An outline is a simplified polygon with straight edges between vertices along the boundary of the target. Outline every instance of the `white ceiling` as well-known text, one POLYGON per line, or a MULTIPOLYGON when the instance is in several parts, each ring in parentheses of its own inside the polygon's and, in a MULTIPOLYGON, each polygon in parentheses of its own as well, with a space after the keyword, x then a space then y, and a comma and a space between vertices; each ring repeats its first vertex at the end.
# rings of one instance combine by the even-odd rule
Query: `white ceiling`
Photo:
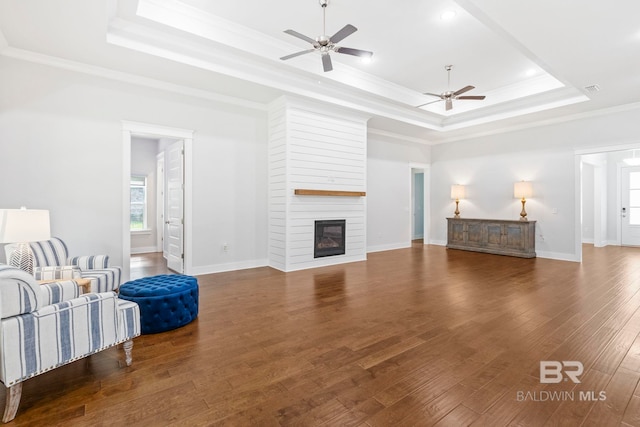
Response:
POLYGON ((282 62, 282 56, 312 47, 282 31, 290 28, 313 38, 322 35, 322 9, 317 0, 279 0, 270 2, 254 0, 30 0, 3 0, 0 4, 0 54, 211 99, 221 99, 258 108, 287 92, 367 112, 372 117, 370 124, 381 132, 403 134, 432 144, 606 112, 615 109, 640 108, 640 1, 620 0, 614 3, 597 0, 541 0, 534 2, 494 0, 404 0, 395 3, 372 0, 330 0, 326 12, 327 36, 350 23, 359 29, 338 45, 373 51, 373 62, 364 65, 357 57, 332 53, 334 70, 325 74, 317 51, 282 62), (419 109, 415 106, 437 99, 421 93, 460 89, 468 84, 477 87, 464 95, 487 95, 484 101, 454 101, 454 108, 447 113, 441 101, 419 109), (447 87, 446 64, 452 64, 451 87, 447 87), (448 21, 441 19, 443 11, 455 11, 455 17, 448 21), (599 85, 598 93, 585 90, 589 85, 599 85))

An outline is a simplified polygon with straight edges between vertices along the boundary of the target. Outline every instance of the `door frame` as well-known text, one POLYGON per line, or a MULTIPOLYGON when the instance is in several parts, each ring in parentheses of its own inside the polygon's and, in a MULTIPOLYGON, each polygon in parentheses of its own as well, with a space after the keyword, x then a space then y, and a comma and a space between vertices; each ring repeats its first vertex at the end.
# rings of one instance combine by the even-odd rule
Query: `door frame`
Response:
POLYGON ((165 137, 184 140, 184 264, 184 274, 190 274, 193 268, 192 261, 192 208, 193 186, 192 172, 193 158, 192 151, 194 130, 175 128, 152 124, 128 121, 122 121, 122 193, 121 197, 122 207, 122 272, 123 282, 130 279, 130 261, 131 239, 129 226, 130 210, 130 185, 131 163, 131 137, 138 135, 161 137, 165 137))
POLYGON ((617 227, 618 233, 616 241, 616 244, 620 246, 635 247, 639 247, 634 245, 623 245, 622 238, 623 238, 622 223, 621 211, 622 205, 622 168, 636 168, 639 166, 631 166, 626 164, 622 162, 618 162, 616 166, 617 166, 616 180, 616 189, 617 227))
MULTIPOLYGON (((640 140, 622 141, 617 144, 614 143, 608 146, 602 146, 583 149, 575 149, 574 154, 575 190, 574 188, 575 210, 574 216, 575 248, 575 261, 582 262, 582 225, 581 220, 582 194, 582 171, 581 164, 583 155, 597 154, 636 149, 640 148, 640 140)), ((616 206, 620 207, 620 167, 618 167, 616 181, 616 206)), ((620 245, 620 229, 621 223, 619 215, 617 215, 617 237, 615 245, 620 245)))
POLYGON ((156 252, 162 252, 165 257, 164 242, 164 231, 165 201, 164 197, 165 191, 165 184, 164 167, 165 161, 164 156, 164 152, 161 152, 156 155, 156 213, 156 252))
POLYGON ((409 218, 410 229, 408 246, 411 247, 413 236, 413 229, 414 193, 413 186, 414 172, 417 171, 424 173, 423 215, 423 242, 425 245, 429 244, 430 236, 430 184, 430 165, 423 163, 409 163, 408 174, 408 182, 410 183, 409 206, 409 218))

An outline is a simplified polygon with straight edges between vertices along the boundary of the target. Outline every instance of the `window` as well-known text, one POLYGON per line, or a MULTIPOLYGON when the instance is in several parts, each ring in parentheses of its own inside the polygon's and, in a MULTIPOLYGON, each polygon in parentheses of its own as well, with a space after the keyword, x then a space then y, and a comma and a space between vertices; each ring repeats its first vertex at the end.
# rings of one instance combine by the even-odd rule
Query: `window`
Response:
POLYGON ((130 193, 130 230, 133 231, 143 230, 147 229, 147 180, 146 176, 136 176, 131 176, 130 193))

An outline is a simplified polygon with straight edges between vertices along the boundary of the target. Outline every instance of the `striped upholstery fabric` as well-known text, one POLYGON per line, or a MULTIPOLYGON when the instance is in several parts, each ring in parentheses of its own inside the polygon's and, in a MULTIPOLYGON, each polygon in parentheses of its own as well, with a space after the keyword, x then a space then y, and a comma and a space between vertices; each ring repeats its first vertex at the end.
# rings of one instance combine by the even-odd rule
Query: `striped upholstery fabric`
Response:
MULTIPOLYGON (((90 288, 90 292, 104 292, 116 290, 120 286, 121 280, 121 271, 120 267, 109 267, 109 255, 98 255, 69 257, 69 252, 65 243, 60 238, 54 237, 47 241, 31 242, 30 246, 34 254, 35 265, 34 274, 38 280, 51 280, 55 278, 50 275, 61 274, 68 274, 65 272, 53 273, 47 269, 56 267, 73 268, 79 269, 71 274, 73 278, 80 277, 90 279, 91 283, 90 288)), ((65 279, 67 276, 57 278, 65 279)))
POLYGON ((34 271, 34 275, 36 280, 52 280, 71 279, 78 278, 82 277, 80 268, 70 265, 66 266, 49 266, 39 267, 34 271))
POLYGON ((74 257, 69 259, 69 264, 79 267, 81 270, 96 269, 103 269, 109 267, 109 255, 93 255, 91 256, 82 256, 74 257))
POLYGON ((32 242, 29 244, 34 255, 34 267, 55 266, 62 266, 67 265, 68 251, 66 244, 59 238, 54 237, 49 240, 36 242, 32 242))
POLYGON ((6 265, 0 264, 0 319, 31 312, 40 308, 43 304, 43 295, 39 286, 34 280, 33 276, 18 268, 6 265))
POLYGON ((91 280, 91 292, 103 292, 112 291, 118 288, 121 282, 121 267, 110 267, 110 268, 98 270, 88 270, 82 271, 82 277, 91 280))
POLYGON ((3 312, 0 322, 0 381, 8 387, 55 368, 129 340, 140 334, 140 313, 137 303, 118 299, 114 292, 96 293, 79 295, 78 287, 71 281, 67 281, 38 285, 31 275, 13 267, 0 265, 0 296, 3 312))
POLYGON ((41 284, 40 288, 43 295, 43 305, 57 304, 58 303, 76 298, 80 296, 80 288, 72 279, 67 281, 63 281, 41 284))
POLYGON ((140 335, 141 331, 140 311, 137 303, 121 299, 117 299, 118 307, 117 314, 118 312, 118 321, 117 342, 123 342, 140 335))

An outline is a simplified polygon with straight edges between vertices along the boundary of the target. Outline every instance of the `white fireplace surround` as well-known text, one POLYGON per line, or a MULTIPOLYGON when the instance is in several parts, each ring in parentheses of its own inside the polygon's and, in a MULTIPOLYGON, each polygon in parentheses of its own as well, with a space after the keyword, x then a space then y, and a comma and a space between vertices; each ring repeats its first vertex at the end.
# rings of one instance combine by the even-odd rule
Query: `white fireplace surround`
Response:
POLYGON ((290 271, 356 261, 366 260, 366 197, 361 195, 348 196, 322 195, 294 195, 296 189, 339 191, 366 194, 367 134, 367 116, 290 97, 282 97, 269 105, 269 145, 268 149, 269 173, 269 266, 284 271, 290 271), (315 220, 333 220, 346 219, 346 254, 314 258, 315 220))

